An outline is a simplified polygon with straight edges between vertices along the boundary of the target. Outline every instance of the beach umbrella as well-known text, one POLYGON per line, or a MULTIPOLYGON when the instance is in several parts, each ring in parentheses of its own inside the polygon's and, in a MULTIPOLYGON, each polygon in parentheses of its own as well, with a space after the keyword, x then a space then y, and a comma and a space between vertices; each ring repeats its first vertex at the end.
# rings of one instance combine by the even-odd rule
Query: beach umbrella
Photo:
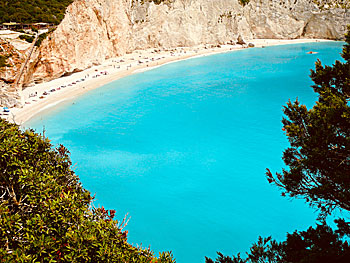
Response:
POLYGON ((3 111, 5 112, 9 112, 10 111, 8 107, 3 107, 3 111))

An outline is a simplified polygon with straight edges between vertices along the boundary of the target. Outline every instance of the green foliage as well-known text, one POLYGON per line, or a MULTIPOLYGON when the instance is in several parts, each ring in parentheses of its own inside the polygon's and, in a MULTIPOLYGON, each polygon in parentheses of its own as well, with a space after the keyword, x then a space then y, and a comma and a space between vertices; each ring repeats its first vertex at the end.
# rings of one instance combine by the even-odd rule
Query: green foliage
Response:
POLYGON ((38 29, 33 26, 31 26, 31 31, 34 32, 38 33, 39 32, 38 29))
POLYGON ((284 151, 283 159, 289 170, 285 169, 274 177, 268 169, 267 175, 269 182, 278 186, 283 190, 283 194, 292 197, 301 197, 311 204, 319 209, 323 217, 331 213, 336 208, 340 208, 350 212, 350 109, 349 105, 350 95, 350 37, 349 32, 346 36, 346 44, 343 49, 342 56, 346 63, 336 61, 333 66, 323 66, 319 60, 316 63, 316 69, 311 71, 311 78, 314 82, 313 89, 319 96, 315 106, 309 110, 297 100, 293 103, 289 101, 284 108, 283 128, 286 133, 291 146, 284 151))
POLYGON ((48 139, 44 138, 30 130, 21 131, 16 124, 11 124, 0 118, 0 258, 2 262, 174 262, 169 253, 163 253, 159 260, 154 257, 151 251, 133 247, 127 243, 127 232, 123 231, 120 223, 114 219, 115 211, 92 207, 92 198, 89 192, 82 187, 77 176, 71 169, 71 161, 69 157, 69 151, 61 145, 54 149, 48 139))
POLYGON ((64 17, 65 11, 68 5, 74 1, 72 0, 9 0, 0 0, 0 23, 8 22, 12 21, 20 23, 30 23, 43 22, 59 24, 64 17))
POLYGON ((5 67, 10 65, 8 63, 7 65, 7 60, 9 57, 9 55, 0 55, 0 68, 5 67))
POLYGON ((239 3, 243 6, 247 5, 248 4, 250 0, 239 0, 239 3))
MULTIPOLYGON (((332 262, 345 263, 350 262, 350 223, 341 218, 334 221, 337 225, 336 231, 326 225, 325 218, 336 209, 340 209, 345 213, 350 213, 350 26, 346 35, 346 43, 343 48, 342 56, 345 62, 336 61, 333 66, 323 66, 319 60, 316 63, 315 70, 311 71, 310 77, 314 83, 313 88, 318 95, 318 100, 313 108, 309 109, 298 101, 293 102, 289 101, 283 109, 285 116, 282 121, 284 130, 291 145, 284 151, 283 159, 288 169, 284 169, 274 176, 268 169, 267 178, 269 182, 276 185, 282 189, 282 195, 286 196, 304 198, 310 205, 319 209, 322 223, 315 228, 310 227, 307 231, 296 232, 287 235, 287 240, 279 243, 269 238, 259 238, 258 242, 252 246, 246 258, 242 259, 239 254, 230 258, 219 253, 215 263, 286 263, 307 263, 332 262)), ((206 263, 214 263, 212 259, 206 258, 206 263)))
MULTIPOLYGON (((330 262, 345 263, 349 262, 350 256, 350 247, 347 241, 344 241, 344 235, 348 238, 350 237, 349 225, 340 219, 338 222, 338 230, 335 231, 330 227, 325 224, 319 225, 315 228, 310 227, 307 231, 295 232, 287 235, 287 240, 280 243, 270 238, 272 237, 264 238, 259 237, 258 242, 253 245, 245 258, 243 258, 239 255, 230 257, 219 253, 215 263, 299 263, 326 263, 330 262), (341 228, 346 230, 344 233, 339 226, 343 224, 347 226, 341 228)), ((206 263, 214 263, 212 259, 206 257, 206 263)))
POLYGON ((164 2, 167 2, 164 0, 151 0, 157 5, 158 5, 164 2))
POLYGON ((25 35, 20 35, 19 38, 26 41, 30 43, 32 43, 34 39, 34 36, 23 34, 25 35))
POLYGON ((39 47, 44 39, 46 39, 50 34, 51 33, 55 30, 53 29, 51 29, 47 32, 39 35, 37 40, 35 44, 35 46, 39 47))
POLYGON ((350 2, 347 0, 312 0, 312 2, 318 6, 321 10, 326 10, 331 8, 336 8, 349 9, 350 7, 350 2))
POLYGON ((141 0, 141 4, 144 4, 146 2, 152 2, 156 4, 157 5, 161 5, 159 4, 164 3, 168 5, 169 4, 173 2, 175 0, 141 0))

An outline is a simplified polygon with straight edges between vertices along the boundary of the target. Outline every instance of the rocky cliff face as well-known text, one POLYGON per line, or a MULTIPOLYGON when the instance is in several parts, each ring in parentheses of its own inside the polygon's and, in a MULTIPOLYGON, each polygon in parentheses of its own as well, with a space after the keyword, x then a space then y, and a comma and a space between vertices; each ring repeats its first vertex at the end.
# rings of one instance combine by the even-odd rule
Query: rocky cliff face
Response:
POLYGON ((0 105, 11 107, 18 105, 19 95, 15 88, 15 84, 18 74, 25 59, 25 52, 29 45, 22 45, 22 47, 12 45, 17 41, 12 41, 3 36, 0 36, 0 56, 6 57, 6 61, 5 66, 1 67, 0 65, 0 105))
POLYGON ((244 7, 236 0, 168 0, 164 3, 157 5, 149 0, 77 0, 68 7, 64 20, 55 31, 44 41, 33 62, 30 66, 30 73, 26 77, 26 82, 38 81, 44 81, 87 68, 100 63, 109 58, 121 55, 136 49, 155 48, 168 48, 178 46, 192 46, 204 43, 213 44, 221 44, 236 39, 240 35, 246 39, 259 38, 280 38, 284 39, 299 38, 321 38, 338 39, 343 37, 347 24, 350 24, 350 14, 344 9, 333 6, 316 4, 311 0, 252 0, 244 7))
POLYGON ((313 38, 342 39, 346 30, 346 26, 350 21, 350 14, 347 10, 336 6, 332 7, 328 5, 324 6, 321 2, 315 4, 316 1, 308 0, 255 0, 250 2, 249 6, 246 10, 246 14, 249 26, 255 38, 313 38))

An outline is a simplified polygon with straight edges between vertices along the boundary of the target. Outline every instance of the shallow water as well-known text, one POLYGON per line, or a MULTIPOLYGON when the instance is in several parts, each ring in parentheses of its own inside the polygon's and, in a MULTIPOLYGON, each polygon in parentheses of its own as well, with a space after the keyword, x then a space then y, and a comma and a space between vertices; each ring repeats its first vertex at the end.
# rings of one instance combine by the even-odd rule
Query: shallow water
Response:
POLYGON ((315 223, 316 214, 301 200, 291 200, 281 197, 277 188, 268 184, 264 174, 266 168, 279 172, 283 164, 281 158, 283 149, 289 145, 281 129, 282 108, 288 100, 298 98, 310 108, 317 98, 310 87, 312 83, 308 76, 317 58, 327 65, 339 58, 343 42, 301 44, 251 49, 182 61, 124 78, 87 93, 58 107, 48 110, 26 124, 41 131, 45 125, 46 134, 55 144, 62 143, 70 150, 75 169, 85 188, 96 194, 96 204, 116 209, 120 220, 127 212, 132 217, 128 225, 130 242, 152 248, 156 251, 172 250, 179 263, 204 262, 204 256, 215 257, 217 250, 230 255, 246 251, 259 235, 284 239, 287 231, 302 230, 315 223), (319 54, 305 54, 311 50, 319 54))

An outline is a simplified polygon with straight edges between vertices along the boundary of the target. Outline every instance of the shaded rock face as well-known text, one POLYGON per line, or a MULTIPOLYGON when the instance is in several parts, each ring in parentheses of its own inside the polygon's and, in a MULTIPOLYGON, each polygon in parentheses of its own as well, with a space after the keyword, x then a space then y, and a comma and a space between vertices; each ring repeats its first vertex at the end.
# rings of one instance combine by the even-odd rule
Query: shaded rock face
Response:
POLYGON ((44 79, 48 76, 54 78, 61 76, 65 73, 78 71, 99 64, 111 56, 117 56, 125 53, 128 41, 127 37, 130 29, 129 20, 127 16, 127 9, 126 1, 118 0, 78 0, 69 6, 64 19, 55 31, 43 42, 37 59, 34 66, 35 70, 35 76, 38 80, 44 79))
POLYGON ((252 0, 246 10, 248 22, 253 34, 254 38, 271 38, 284 39, 307 38, 340 39, 342 39, 346 30, 346 26, 350 21, 350 14, 346 9, 336 8, 320 9, 318 5, 309 0, 252 0))
POLYGON ((24 60, 24 52, 17 49, 7 40, 0 38, 0 55, 6 56, 8 57, 6 61, 7 67, 0 67, 0 106, 4 106, 8 107, 19 106, 18 102, 19 96, 18 91, 14 85, 19 71, 24 60))
POLYGON ((192 46, 202 44, 222 44, 232 41, 236 41, 239 35, 248 40, 254 38, 274 38, 283 39, 306 38, 319 38, 338 39, 343 37, 346 29, 346 24, 350 24, 350 15, 345 9, 333 8, 322 10, 310 0, 251 0, 249 4, 244 7, 235 0, 173 0, 157 5, 146 0, 77 0, 68 7, 65 18, 55 31, 44 41, 31 66, 31 75, 25 79, 29 82, 34 81, 38 82, 56 78, 68 73, 76 72, 101 63, 106 59, 128 53, 136 49, 159 48, 169 48, 179 46, 192 46))

